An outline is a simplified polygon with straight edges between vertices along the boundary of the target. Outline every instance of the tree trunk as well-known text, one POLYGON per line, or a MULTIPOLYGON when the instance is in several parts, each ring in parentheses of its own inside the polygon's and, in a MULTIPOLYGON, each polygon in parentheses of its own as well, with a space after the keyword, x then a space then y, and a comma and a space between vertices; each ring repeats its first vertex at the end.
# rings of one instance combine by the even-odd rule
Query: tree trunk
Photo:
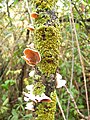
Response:
POLYGON ((35 120, 53 120, 55 119, 56 103, 56 99, 55 82, 55 75, 57 68, 59 64, 59 53, 60 37, 58 27, 58 19, 54 9, 54 6, 57 1, 58 0, 34 0, 33 4, 34 4, 36 12, 39 14, 39 17, 35 19, 35 26, 36 28, 34 34, 34 39, 35 47, 40 53, 41 57, 41 61, 38 65, 38 68, 42 75, 42 76, 38 81, 38 82, 36 81, 35 85, 35 89, 34 90, 35 94, 40 94, 43 90, 44 89, 46 95, 52 99, 52 101, 50 102, 43 102, 37 103, 39 104, 35 106, 35 120))

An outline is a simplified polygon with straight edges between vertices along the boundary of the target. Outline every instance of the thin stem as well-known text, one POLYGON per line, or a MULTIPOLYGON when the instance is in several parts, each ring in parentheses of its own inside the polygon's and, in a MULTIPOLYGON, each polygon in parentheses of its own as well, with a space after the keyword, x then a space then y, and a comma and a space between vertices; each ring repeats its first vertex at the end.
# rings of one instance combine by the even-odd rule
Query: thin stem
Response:
POLYGON ((87 90, 86 79, 85 72, 84 65, 82 57, 80 48, 79 44, 76 30, 74 20, 72 9, 72 5, 71 0, 69 0, 70 4, 71 15, 73 27, 76 40, 77 47, 79 56, 82 69, 82 70, 84 81, 85 90, 86 94, 85 92, 86 96, 86 101, 88 113, 88 117, 89 115, 89 107, 88 94, 87 90))
MULTIPOLYGON (((71 93, 72 85, 73 78, 74 66, 74 38, 72 26, 72 22, 71 17, 69 17, 71 29, 72 39, 72 64, 71 73, 70 86, 70 91, 71 93)), ((68 120, 69 112, 70 99, 69 97, 68 101, 67 110, 67 120, 68 120)))
POLYGON ((31 13, 28 2, 29 1, 25 0, 26 1, 26 5, 30 18, 31 24, 33 24, 33 21, 30 15, 31 13))
POLYGON ((83 22, 86 29, 88 32, 87 26, 82 16, 74 3, 71 3, 75 6, 74 7, 79 15, 82 21, 83 22))
POLYGON ((12 25, 12 21, 11 20, 9 8, 8 4, 8 0, 6 0, 7 10, 8 16, 10 23, 11 27, 12 25))
POLYGON ((79 110, 75 101, 71 93, 68 89, 67 86, 64 86, 68 94, 69 94, 72 101, 78 114, 83 118, 86 120, 88 120, 88 117, 83 115, 79 110))
POLYGON ((66 120, 64 113, 64 112, 60 103, 59 100, 58 96, 56 94, 56 99, 59 107, 61 111, 62 115, 64 119, 65 120, 66 120))
MULTIPOLYGON (((33 19, 31 17, 31 11, 29 7, 29 3, 28 0, 25 0, 27 9, 29 14, 30 23, 33 25, 34 23, 33 24, 33 19)), ((32 36, 31 31, 27 30, 26 37, 26 41, 28 41, 29 37, 29 33, 30 31, 30 35, 33 41, 33 34, 32 36)))

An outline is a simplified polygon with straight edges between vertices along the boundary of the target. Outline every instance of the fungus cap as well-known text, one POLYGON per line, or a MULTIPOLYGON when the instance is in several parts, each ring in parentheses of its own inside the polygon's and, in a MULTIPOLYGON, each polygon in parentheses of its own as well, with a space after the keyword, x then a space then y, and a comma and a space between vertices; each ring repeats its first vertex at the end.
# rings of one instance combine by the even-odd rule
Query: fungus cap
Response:
POLYGON ((27 26, 27 29, 31 31, 34 31, 34 26, 30 24, 30 25, 27 26))
POLYGON ((32 14, 31 12, 31 17, 34 18, 38 18, 39 14, 35 12, 33 12, 32 14))
POLYGON ((26 62, 28 65, 33 66, 34 66, 41 61, 41 57, 38 51, 28 48, 26 48, 23 53, 24 53, 25 57, 24 55, 23 58, 26 62))

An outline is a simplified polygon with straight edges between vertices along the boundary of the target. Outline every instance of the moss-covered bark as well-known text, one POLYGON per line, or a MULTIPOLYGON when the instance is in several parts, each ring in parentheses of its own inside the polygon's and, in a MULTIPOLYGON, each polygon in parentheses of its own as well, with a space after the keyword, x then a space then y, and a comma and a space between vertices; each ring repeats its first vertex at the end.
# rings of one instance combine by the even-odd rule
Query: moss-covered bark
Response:
POLYGON ((49 103, 45 102, 39 103, 36 110, 36 114, 37 116, 35 120, 54 120, 55 113, 56 109, 56 92, 55 91, 51 93, 50 96, 52 100, 53 101, 49 103))
POLYGON ((39 51, 41 55, 42 59, 39 65, 38 66, 38 67, 42 73, 43 73, 49 76, 51 74, 55 73, 56 70, 59 62, 58 63, 59 59, 59 56, 58 58, 59 52, 59 37, 57 28, 56 28, 53 26, 48 26, 42 25, 44 26, 41 26, 36 29, 35 36, 35 45, 36 47, 39 51))
MULTIPOLYGON (((52 100, 50 103, 46 102, 37 103, 39 104, 37 106, 36 104, 35 114, 36 118, 34 119, 39 120, 54 120, 55 113, 56 109, 56 100, 55 83, 55 75, 59 62, 59 53, 60 37, 57 25, 57 17, 55 12, 53 8, 54 8, 54 6, 57 1, 58 0, 33 0, 33 5, 34 3, 36 11, 39 15, 39 16, 36 20, 35 18, 35 23, 36 29, 34 35, 35 36, 34 38, 35 48, 40 52, 41 56, 41 61, 38 65, 38 68, 41 72, 44 77, 42 80, 40 79, 40 84, 46 85, 45 86, 45 94, 49 96, 52 100), (41 82, 42 81, 42 84, 41 82)), ((35 88, 35 93, 37 93, 38 87, 37 85, 35 88)), ((40 94, 39 92, 38 94, 40 94)))

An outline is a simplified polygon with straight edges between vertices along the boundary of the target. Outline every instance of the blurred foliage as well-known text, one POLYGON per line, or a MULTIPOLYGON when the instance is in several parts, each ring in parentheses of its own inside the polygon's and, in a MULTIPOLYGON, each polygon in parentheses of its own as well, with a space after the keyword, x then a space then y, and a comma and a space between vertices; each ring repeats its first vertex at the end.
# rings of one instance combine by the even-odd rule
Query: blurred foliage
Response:
MULTIPOLYGON (((21 96, 20 92, 25 88, 24 84, 20 84, 25 81, 24 80, 28 81, 30 79, 28 76, 30 69, 25 63, 23 59, 20 57, 23 55, 23 51, 26 46, 32 42, 32 39, 33 33, 29 33, 29 38, 28 40, 26 39, 27 35, 27 31, 26 27, 30 22, 29 16, 25 1, 21 0, 0 0, 0 99, 0 120, 27 120, 32 119, 32 115, 31 112, 27 111, 24 109, 25 103, 23 100, 23 94, 21 98, 21 96), (8 5, 7 7, 7 3, 8 1, 8 5), (9 7, 9 12, 8 10, 9 7)), ((58 19, 60 23, 60 33, 62 37, 61 41, 60 50, 60 62, 58 67, 63 78, 67 80, 67 85, 69 89, 70 84, 72 63, 72 56, 74 55, 74 70, 73 75, 74 73, 72 89, 71 90, 80 111, 85 115, 87 115, 87 110, 86 106, 85 93, 83 78, 81 66, 77 48, 75 38, 74 36, 74 54, 72 52, 72 40, 71 31, 72 33, 70 22, 70 5, 68 1, 59 0, 56 6, 55 5, 58 15, 58 19)), ((87 82, 88 94, 90 94, 90 88, 89 90, 90 82, 90 0, 73 0, 72 2, 73 6, 74 22, 75 20, 78 38, 82 56, 83 56, 84 63, 87 82)), ((67 113, 67 107, 69 96, 66 92, 64 88, 57 91, 60 101, 60 102, 65 113, 65 116, 67 113)), ((70 102, 70 107, 69 116, 68 120, 80 120, 79 116, 76 111, 72 102, 70 102)), ((57 120, 63 120, 63 118, 60 110, 59 109, 58 105, 57 104, 56 119, 57 120)), ((30 8, 30 9, 34 10, 32 3, 32 0, 29 2, 30 8)), ((90 95, 89 97, 89 102, 90 100, 90 95)))

